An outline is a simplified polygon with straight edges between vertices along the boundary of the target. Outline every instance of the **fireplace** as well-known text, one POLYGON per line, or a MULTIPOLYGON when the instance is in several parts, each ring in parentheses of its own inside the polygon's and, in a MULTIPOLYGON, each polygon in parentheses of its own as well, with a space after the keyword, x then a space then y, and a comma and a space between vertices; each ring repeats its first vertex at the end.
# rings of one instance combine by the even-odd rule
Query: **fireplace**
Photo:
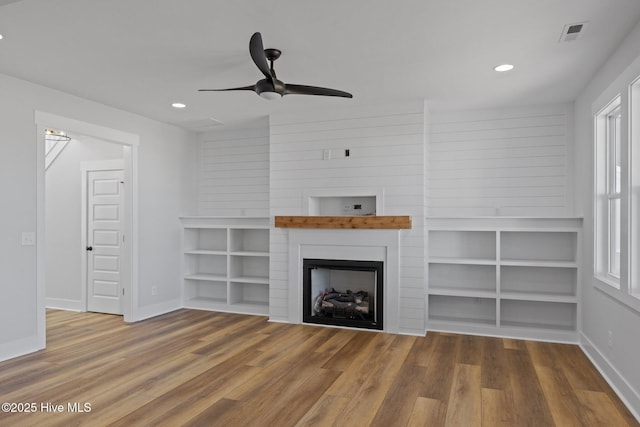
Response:
POLYGON ((304 258, 303 263, 303 322, 310 323, 383 330, 383 261, 312 259, 304 258))

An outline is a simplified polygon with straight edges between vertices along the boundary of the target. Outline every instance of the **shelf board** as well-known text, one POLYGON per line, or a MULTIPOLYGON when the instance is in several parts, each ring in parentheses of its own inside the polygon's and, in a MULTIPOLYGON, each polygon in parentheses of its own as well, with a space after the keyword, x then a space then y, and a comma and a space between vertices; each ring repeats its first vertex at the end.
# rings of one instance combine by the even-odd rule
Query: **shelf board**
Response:
POLYGON ((251 229, 269 229, 269 217, 239 216, 182 216, 180 219, 184 228, 193 229, 215 228, 224 229, 230 228, 251 229))
POLYGON ((268 301, 254 301, 242 300, 237 302, 233 302, 229 305, 235 306, 239 305, 243 305, 253 307, 268 307, 269 303, 268 301))
POLYGON ((466 258, 440 257, 429 257, 428 260, 429 263, 440 264, 458 264, 481 265, 496 265, 497 263, 495 259, 466 258))
POLYGON ((428 217, 426 219, 426 226, 428 230, 461 230, 516 231, 538 231, 540 230, 553 232, 558 231, 562 232, 565 231, 576 232, 581 230, 583 217, 538 217, 516 216, 486 216, 452 217, 428 217))
POLYGON ((500 293, 500 300, 516 300, 527 301, 548 302, 569 303, 573 303, 577 304, 578 301, 577 296, 573 295, 561 294, 537 293, 533 292, 519 292, 508 291, 500 293))
POLYGON ((230 255, 235 256, 257 257, 269 257, 269 252, 259 251, 234 251, 230 252, 230 255))
POLYGON ((501 326, 506 327, 528 329, 548 330, 572 332, 576 331, 575 325, 570 325, 546 324, 531 322, 527 322, 509 321, 501 320, 501 326))
POLYGON ((265 284, 268 285, 269 283, 269 279, 268 277, 246 276, 234 276, 229 279, 230 282, 239 283, 265 284))
POLYGON ((496 327, 496 319, 465 318, 456 317, 448 316, 429 316, 428 321, 440 322, 444 322, 448 324, 473 325, 491 326, 496 327))
POLYGON ((242 300, 244 301, 233 302, 228 305, 234 312, 238 313, 251 314, 268 315, 269 309, 269 302, 267 301, 264 302, 260 301, 246 301, 242 300))
POLYGON ((184 251, 184 254, 195 255, 225 255, 227 254, 226 250, 215 250, 195 249, 189 249, 184 251))
POLYGON ((543 267, 566 268, 577 268, 578 266, 577 262, 573 261, 563 261, 541 260, 523 260, 503 259, 499 262, 503 266, 510 266, 533 267, 543 267))
POLYGON ((185 308, 206 309, 221 308, 227 305, 227 301, 226 298, 195 297, 194 298, 190 298, 184 301, 185 308))
POLYGON ((184 279, 189 280, 211 281, 226 282, 227 278, 226 275, 218 275, 206 273, 194 273, 192 274, 188 274, 184 276, 184 279))
POLYGON ((429 295, 450 296, 468 297, 481 298, 496 298, 498 294, 494 291, 488 290, 479 290, 459 288, 441 288, 435 287, 429 289, 429 295))

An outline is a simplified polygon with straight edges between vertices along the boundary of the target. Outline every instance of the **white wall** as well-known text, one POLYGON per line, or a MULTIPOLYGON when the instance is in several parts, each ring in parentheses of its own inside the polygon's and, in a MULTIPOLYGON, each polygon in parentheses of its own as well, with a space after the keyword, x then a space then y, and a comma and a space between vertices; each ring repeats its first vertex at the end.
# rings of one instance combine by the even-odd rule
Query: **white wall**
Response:
POLYGON ((427 170, 429 186, 428 195, 428 216, 565 216, 573 214, 572 155, 572 111, 570 105, 551 105, 519 108, 431 113, 427 170))
POLYGON ((151 317, 181 307, 182 272, 181 267, 182 254, 181 241, 182 228, 178 217, 196 214, 196 157, 197 147, 196 136, 179 128, 149 120, 139 124, 141 139, 139 153, 139 225, 140 243, 138 259, 140 288, 138 318, 151 317), (157 286, 157 295, 153 296, 150 289, 157 286))
MULTIPOLYGON (((375 106, 358 109, 341 109, 329 112, 318 112, 289 116, 271 116, 270 155, 270 215, 305 215, 303 195, 318 192, 354 195, 365 189, 382 190, 384 194, 384 215, 412 215, 413 229, 401 231, 401 274, 399 288, 399 332, 423 334, 425 330, 424 233, 424 104, 419 102, 395 106, 375 106), (343 153, 345 148, 350 150, 350 156, 323 160, 323 152, 331 149, 335 154, 343 153)), ((270 317, 275 320, 288 321, 288 255, 286 230, 271 228, 270 290, 271 306, 270 317)))
POLYGON ((269 120, 265 117, 237 126, 226 125, 217 130, 199 136, 198 171, 198 215, 207 216, 269 216, 269 120))
POLYGON ((21 231, 37 231, 37 169, 45 166, 36 164, 37 129, 34 120, 34 111, 41 111, 139 135, 140 143, 138 154, 138 179, 139 203, 138 209, 139 243, 137 250, 139 264, 137 280, 139 284, 138 306, 134 308, 138 318, 154 315, 180 306, 180 227, 178 216, 195 214, 195 136, 181 129, 0 74, 0 193, 3 197, 0 212, 0 329, 0 360, 44 347, 44 311, 37 308, 37 303, 40 299, 44 308, 44 294, 38 296, 37 277, 37 246, 21 246, 21 231), (151 297, 151 286, 158 286, 158 296, 151 297))
MULTIPOLYGON (((640 313, 606 295, 594 287, 593 213, 592 200, 594 176, 593 157, 593 103, 605 92, 611 92, 612 98, 617 90, 624 89, 624 85, 611 86, 622 73, 629 74, 630 70, 624 71, 634 62, 635 76, 640 75, 640 24, 638 24, 619 48, 608 60, 606 64, 594 77, 576 101, 574 106, 575 132, 576 182, 581 183, 577 197, 579 208, 584 217, 583 259, 584 263, 582 287, 582 344, 587 352, 623 395, 636 414, 640 414, 640 339, 638 339, 640 328, 640 313), (608 331, 613 331, 613 348, 608 347, 608 331)), ((630 263, 639 263, 636 257, 630 263)))
POLYGON ((45 204, 46 220, 45 224, 46 240, 46 287, 47 307, 81 310, 83 306, 81 299, 81 242, 81 162, 86 161, 116 159, 123 159, 123 146, 84 136, 70 141, 65 148, 46 171, 45 204))

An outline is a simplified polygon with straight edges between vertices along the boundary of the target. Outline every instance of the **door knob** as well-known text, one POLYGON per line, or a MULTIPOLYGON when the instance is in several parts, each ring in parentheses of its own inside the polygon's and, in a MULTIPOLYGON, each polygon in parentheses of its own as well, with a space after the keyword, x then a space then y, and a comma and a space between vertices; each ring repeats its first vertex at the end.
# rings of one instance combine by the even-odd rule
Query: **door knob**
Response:
POLYGON ((87 246, 86 249, 88 251, 92 251, 93 249, 93 247, 91 246, 87 246))

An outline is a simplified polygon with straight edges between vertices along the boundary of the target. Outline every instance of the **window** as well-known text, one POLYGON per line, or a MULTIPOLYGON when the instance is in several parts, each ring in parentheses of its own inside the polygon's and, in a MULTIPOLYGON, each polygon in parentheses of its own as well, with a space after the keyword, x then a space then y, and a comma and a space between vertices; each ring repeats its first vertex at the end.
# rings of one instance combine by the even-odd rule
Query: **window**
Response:
POLYGON ((595 138, 594 164, 595 168, 594 192, 594 265, 595 287, 640 312, 640 265, 637 261, 640 255, 640 80, 639 76, 636 80, 617 83, 620 94, 598 111, 594 116, 595 122, 594 134, 595 138))
POLYGON ((620 289, 621 265, 621 203, 623 198, 622 189, 622 150, 624 142, 622 132, 621 99, 619 95, 595 116, 596 151, 595 156, 596 163, 595 250, 596 261, 595 266, 595 275, 607 284, 616 288, 620 289))

